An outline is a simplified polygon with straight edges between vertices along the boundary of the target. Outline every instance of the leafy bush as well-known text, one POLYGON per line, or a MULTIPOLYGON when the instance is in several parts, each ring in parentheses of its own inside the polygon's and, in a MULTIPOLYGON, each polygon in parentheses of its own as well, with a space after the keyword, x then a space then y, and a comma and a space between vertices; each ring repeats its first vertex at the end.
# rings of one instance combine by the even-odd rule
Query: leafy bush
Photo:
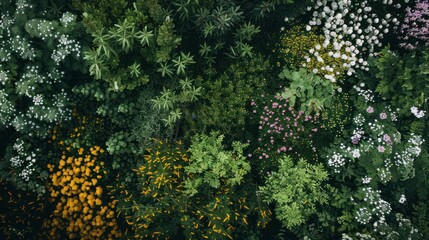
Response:
POLYGON ((329 108, 334 92, 334 87, 332 83, 324 80, 317 76, 307 72, 306 70, 301 68, 299 71, 291 71, 285 68, 279 75, 280 78, 289 80, 290 82, 284 90, 280 93, 281 97, 285 99, 289 99, 290 103, 292 107, 300 108, 300 110, 305 112, 306 116, 313 112, 319 113, 322 110, 329 108))
POLYGON ((243 156, 243 150, 248 145, 237 142, 233 142, 232 146, 233 150, 231 151, 225 151, 222 146, 223 136, 213 132, 209 136, 205 135, 198 135, 194 136, 192 143, 189 149, 191 156, 189 160, 189 166, 185 167, 185 173, 193 177, 185 182, 185 193, 191 197, 202 190, 198 188, 218 188, 221 186, 228 187, 233 187, 240 184, 245 176, 250 170, 250 164, 246 161, 246 157, 243 156))
POLYGON ((138 191, 133 193, 131 188, 129 194, 126 188, 120 187, 115 191, 120 191, 121 196, 124 200, 120 202, 119 208, 122 214, 124 214, 127 222, 134 231, 134 237, 138 239, 142 238, 144 239, 151 238, 155 239, 164 238, 172 238, 183 224, 180 220, 180 215, 186 213, 186 195, 183 196, 185 175, 184 170, 185 165, 189 162, 187 154, 184 150, 181 142, 174 143, 170 143, 166 141, 157 141, 153 148, 148 150, 148 154, 144 156, 144 161, 139 164, 138 168, 133 170, 137 172, 138 186, 138 191))
POLYGON ((269 62, 263 59, 263 55, 258 55, 249 60, 245 59, 239 61, 229 66, 224 72, 219 75, 209 72, 206 77, 204 75, 199 83, 202 88, 202 92, 201 101, 196 103, 196 110, 192 111, 195 117, 187 120, 191 133, 205 132, 212 130, 216 130, 237 137, 243 134, 249 115, 248 107, 251 99, 255 94, 261 93, 266 86, 270 79, 267 73, 270 69, 269 62))
POLYGON ((427 111, 429 110, 427 103, 428 99, 429 85, 427 79, 429 72, 429 66, 427 62, 429 58, 429 53, 427 50, 419 51, 412 51, 408 53, 400 54, 393 52, 387 47, 382 50, 380 55, 374 63, 376 70, 377 83, 376 90, 379 94, 390 102, 394 108, 398 108, 401 115, 410 115, 410 109, 414 106, 421 108, 427 111))
POLYGON ((306 160, 301 159, 295 164, 290 157, 286 156, 278 160, 279 167, 278 170, 269 174, 264 185, 260 187, 258 193, 262 195, 263 201, 269 204, 274 203, 275 207, 276 218, 281 222, 283 226, 290 229, 298 227, 306 222, 310 216, 315 214, 317 205, 328 203, 328 195, 326 189, 323 190, 322 183, 328 179, 328 174, 321 164, 317 165, 308 164, 306 160))

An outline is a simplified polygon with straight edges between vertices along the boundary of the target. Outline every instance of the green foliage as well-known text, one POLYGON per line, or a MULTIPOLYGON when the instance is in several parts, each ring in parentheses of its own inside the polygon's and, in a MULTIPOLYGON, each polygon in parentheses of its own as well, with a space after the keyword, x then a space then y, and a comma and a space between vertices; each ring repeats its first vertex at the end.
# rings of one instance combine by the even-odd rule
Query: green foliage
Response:
POLYGON ((295 165, 290 157, 286 156, 279 160, 279 170, 269 174, 264 185, 260 187, 258 192, 262 195, 263 201, 269 204, 274 202, 275 206, 276 218, 281 222, 283 226, 290 229, 298 227, 306 222, 310 216, 316 214, 316 207, 321 204, 328 204, 328 194, 322 183, 328 179, 328 174, 321 164, 315 165, 309 163, 304 159, 300 159, 295 165))
POLYGON ((349 124, 352 118, 352 114, 353 110, 351 106, 349 94, 345 93, 336 93, 332 98, 330 106, 326 108, 322 111, 321 118, 321 124, 322 124, 321 128, 335 135, 340 135, 348 124, 349 124))
POLYGON ((243 156, 243 150, 248 145, 237 142, 233 142, 231 151, 224 150, 222 143, 224 136, 212 131, 211 135, 197 135, 192 139, 192 143, 189 149, 189 152, 191 156, 189 160, 189 166, 185 167, 185 172, 193 177, 185 182, 185 193, 192 196, 199 192, 201 188, 218 188, 221 186, 232 187, 241 183, 244 177, 250 170, 250 164, 246 161, 246 157, 243 156))
POLYGON ((197 103, 194 112, 195 118, 187 119, 191 133, 211 130, 218 130, 222 132, 236 137, 242 134, 249 115, 247 108, 252 98, 257 94, 261 94, 271 77, 266 73, 271 71, 268 61, 264 60, 262 55, 259 55, 250 60, 241 60, 231 65, 219 76, 213 73, 209 73, 201 79, 199 83, 202 88, 202 101, 197 103))
POLYGON ((72 6, 76 9, 82 12, 84 16, 83 23, 89 33, 97 32, 100 29, 106 26, 108 26, 114 23, 112 21, 120 17, 125 11, 128 4, 128 0, 117 0, 113 1, 109 0, 91 0, 87 1, 79 0, 72 0, 72 6))
POLYGON ((286 79, 290 82, 287 87, 280 95, 284 98, 290 100, 290 105, 294 107, 298 107, 308 115, 313 111, 317 113, 324 109, 329 107, 333 96, 333 92, 334 86, 332 82, 322 79, 316 75, 308 72, 302 68, 298 71, 293 71, 285 69, 280 73, 279 77, 282 79, 286 79))
POLYGON ((427 238, 429 235, 429 210, 427 205, 426 202, 419 202, 418 204, 414 205, 413 206, 413 221, 416 225, 418 230, 423 234, 423 236, 427 238))
MULTIPOLYGON (((264 204, 256 204, 255 195, 248 192, 256 186, 246 186, 240 188, 243 176, 236 176, 233 171, 242 172, 234 166, 234 161, 221 162, 224 166, 211 162, 212 170, 219 169, 217 176, 212 176, 216 173, 207 168, 201 174, 197 171, 192 171, 196 166, 185 151, 181 142, 156 141, 152 149, 148 149, 148 153, 135 171, 137 173, 138 185, 137 192, 122 185, 115 188, 121 194, 120 208, 128 223, 134 231, 133 237, 137 239, 157 238, 168 239, 182 234, 187 239, 201 238, 216 239, 230 239, 235 230, 247 232, 253 226, 262 227, 269 221, 270 213, 264 204), (197 194, 188 194, 187 184, 191 181, 199 181, 207 178, 209 186, 203 192, 201 187, 197 194), (250 214, 259 214, 258 218, 252 224, 250 214), (216 178, 223 184, 209 184, 216 182, 216 178), (205 178, 204 173, 213 174, 205 178)), ((242 150, 242 144, 234 143, 235 152, 228 152, 221 149, 221 137, 213 136, 198 136, 205 139, 205 144, 215 143, 217 152, 212 151, 204 155, 207 161, 215 155, 220 163, 226 155, 230 159, 239 161, 239 167, 244 168, 245 164, 240 164, 240 157, 236 157, 242 150)), ((196 148, 202 143, 197 141, 189 151, 202 151, 196 148)))
POLYGON ((169 89, 163 89, 160 96, 156 96, 155 98, 151 99, 152 106, 158 113, 161 117, 162 120, 167 127, 172 127, 174 123, 178 122, 178 120, 182 118, 182 113, 181 108, 183 108, 189 103, 196 101, 201 94, 201 87, 195 87, 192 80, 187 78, 179 80, 179 87, 176 92, 169 89))
POLYGON ((409 115, 411 106, 420 107, 427 110, 429 97, 428 94, 429 90, 428 75, 429 73, 428 68, 429 52, 427 49, 422 51, 414 51, 403 54, 392 52, 388 46, 381 51, 380 56, 375 60, 374 64, 377 69, 376 77, 379 79, 376 87, 376 91, 390 102, 394 108, 399 108, 401 114, 405 114, 409 115))
POLYGON ((184 75, 187 69, 191 64, 195 63, 192 56, 188 53, 181 52, 175 53, 174 50, 181 44, 181 38, 175 34, 175 26, 172 19, 170 19, 159 4, 155 1, 151 3, 137 2, 122 15, 118 17, 119 21, 113 25, 107 25, 92 32, 93 44, 93 48, 85 52, 84 55, 90 66, 88 71, 97 79, 101 79, 109 83, 110 89, 116 91, 132 90, 145 84, 151 80, 155 80, 161 77, 157 72, 164 76, 184 75), (152 12, 153 7, 160 8, 160 12, 152 12), (158 15, 162 13, 163 19, 158 15))

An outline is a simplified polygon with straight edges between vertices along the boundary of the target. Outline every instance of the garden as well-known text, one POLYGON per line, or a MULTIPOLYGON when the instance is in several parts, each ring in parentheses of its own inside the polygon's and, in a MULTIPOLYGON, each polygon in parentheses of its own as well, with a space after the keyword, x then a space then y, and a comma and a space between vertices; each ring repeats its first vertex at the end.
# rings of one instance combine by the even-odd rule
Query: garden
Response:
POLYGON ((173 239, 254 240, 312 239, 373 240, 429 239, 429 0, 69 0, 1 0, 0 8, 0 239, 173 239))

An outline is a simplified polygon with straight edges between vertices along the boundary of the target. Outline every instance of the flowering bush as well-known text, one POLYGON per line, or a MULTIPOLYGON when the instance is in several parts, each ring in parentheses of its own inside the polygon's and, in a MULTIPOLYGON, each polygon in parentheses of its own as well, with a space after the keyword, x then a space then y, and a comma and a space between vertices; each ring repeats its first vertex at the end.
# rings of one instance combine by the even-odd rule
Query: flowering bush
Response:
POLYGON ((258 132, 257 147, 253 154, 253 158, 260 164, 262 173, 273 168, 276 164, 276 160, 285 155, 300 156, 308 154, 311 160, 313 157, 314 149, 312 149, 312 143, 311 138, 313 133, 318 131, 315 124, 320 114, 315 114, 305 115, 303 111, 297 110, 292 106, 290 106, 290 101, 279 96, 269 97, 262 96, 263 98, 260 104, 253 100, 251 104, 254 108, 253 112, 259 122, 258 127, 258 132))
POLYGON ((347 63, 346 58, 351 54, 342 49, 337 52, 332 45, 323 45, 324 41, 324 37, 316 34, 315 30, 305 31, 304 27, 297 26, 299 27, 294 27, 281 35, 279 50, 283 61, 284 60, 287 65, 291 65, 295 67, 302 67, 313 73, 330 80, 333 82, 344 77, 348 69, 346 66, 347 63), (345 57, 339 57, 343 55, 345 57))
POLYGON ((77 151, 77 156, 68 156, 66 155, 74 152, 70 147, 66 147, 61 158, 57 164, 48 164, 51 181, 49 189, 51 198, 50 201, 55 204, 55 209, 48 220, 44 224, 49 231, 50 238, 55 239, 66 237, 70 239, 80 238, 81 239, 101 239, 106 238, 111 239, 121 237, 116 220, 115 208, 117 200, 110 200, 106 195, 105 188, 99 183, 103 177, 104 162, 98 159, 105 151, 98 146, 94 146, 88 150, 81 148, 77 151))
POLYGON ((37 5, 30 1, 23 1, 11 2, 7 1, 1 4, 2 10, 0 21, 0 100, 1 104, 0 111, 0 124, 6 127, 13 127, 16 131, 26 134, 33 134, 45 136, 48 129, 55 123, 70 119, 70 111, 67 106, 69 102, 68 95, 64 88, 63 79, 65 73, 63 67, 68 65, 66 60, 70 56, 80 59, 80 44, 72 36, 76 32, 75 15, 67 12, 63 14, 61 18, 53 20, 47 20, 37 5))
MULTIPOLYGON (((358 111, 353 118, 353 126, 345 139, 337 139, 337 144, 331 146, 326 157, 330 171, 337 181, 342 181, 346 178, 353 180, 357 187, 350 200, 354 206, 353 218, 361 227, 356 228, 365 228, 377 235, 395 235, 399 234, 393 227, 395 222, 390 222, 390 216, 401 209, 400 204, 406 204, 406 195, 398 188, 393 186, 397 185, 402 186, 406 180, 414 177, 414 161, 421 153, 424 140, 421 136, 411 133, 405 141, 396 127, 397 113, 384 104, 376 102, 376 98, 371 90, 365 89, 365 83, 354 87, 357 97, 355 103, 358 111)), ((414 228, 410 228, 410 235, 418 235, 414 228)))
MULTIPOLYGON (((376 0, 364 1, 338 0, 314 0, 313 5, 308 7, 307 10, 312 13, 312 18, 305 27, 308 32, 314 27, 318 26, 323 34, 324 41, 320 49, 325 49, 329 47, 334 48, 328 58, 341 58, 344 62, 342 67, 346 69, 347 75, 351 76, 358 68, 368 70, 368 64, 365 58, 367 54, 371 56, 375 52, 376 48, 383 46, 383 38, 390 30, 391 24, 396 28, 400 23, 393 13, 404 7, 399 3, 394 4, 392 0, 386 0, 380 1, 376 0), (384 13, 385 8, 392 10, 384 13), (389 7, 393 4, 394 8, 389 7)), ((321 58, 321 54, 316 50, 311 57, 317 59, 321 58)), ((330 74, 327 79, 335 80, 335 75, 330 74)))
POLYGON ((401 26, 400 33, 404 35, 399 38, 405 41, 399 45, 407 49, 414 49, 420 46, 429 46, 429 0, 418 0, 415 5, 413 9, 410 7, 406 7, 406 15, 404 21, 401 26))
POLYGON ((244 1, 222 0, 146 0, 74 0, 70 1, 34 0, 1 0, 0 6, 0 196, 0 239, 322 239, 429 239, 429 120, 429 104, 428 0, 254 0, 244 1))
POLYGON ((186 207, 183 194, 185 177, 184 168, 189 162, 187 154, 184 150, 181 142, 173 143, 166 141, 157 141, 153 148, 148 150, 148 154, 144 156, 144 161, 139 164, 138 168, 133 170, 137 173, 138 183, 138 191, 134 192, 130 189, 119 187, 116 191, 120 192, 121 196, 124 200, 120 202, 119 209, 125 215, 126 221, 134 231, 134 237, 137 239, 164 239, 172 237, 179 229, 181 222, 179 221, 180 215, 186 213, 186 207))

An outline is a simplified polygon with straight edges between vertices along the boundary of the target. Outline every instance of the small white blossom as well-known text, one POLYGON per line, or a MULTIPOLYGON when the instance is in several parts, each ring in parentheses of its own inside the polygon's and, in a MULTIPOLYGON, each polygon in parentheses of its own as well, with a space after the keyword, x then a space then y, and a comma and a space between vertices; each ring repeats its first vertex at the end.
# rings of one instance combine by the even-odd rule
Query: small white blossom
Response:
POLYGON ((406 200, 406 198, 404 194, 403 193, 400 197, 399 201, 398 199, 399 203, 403 204, 406 200))

